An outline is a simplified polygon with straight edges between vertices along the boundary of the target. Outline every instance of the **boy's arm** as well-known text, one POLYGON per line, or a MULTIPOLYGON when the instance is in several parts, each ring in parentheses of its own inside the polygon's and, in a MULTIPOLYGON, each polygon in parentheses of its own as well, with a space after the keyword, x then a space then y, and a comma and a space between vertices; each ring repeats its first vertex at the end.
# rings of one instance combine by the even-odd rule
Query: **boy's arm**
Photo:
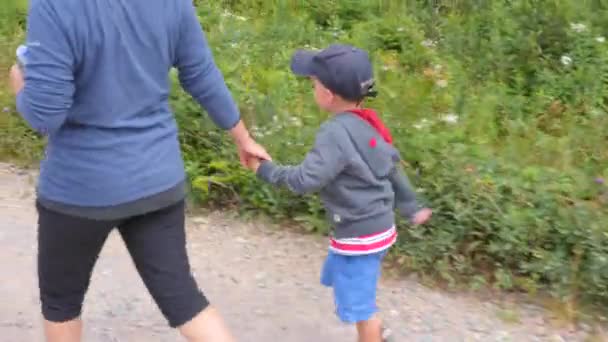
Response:
POLYGON ((407 218, 411 221, 413 220, 417 212, 423 208, 419 204, 416 198, 416 193, 413 191, 408 178, 399 164, 396 166, 388 177, 391 183, 395 194, 395 207, 401 216, 407 218))
POLYGON ((303 162, 296 166, 280 166, 268 161, 262 161, 257 171, 258 178, 273 185, 285 186, 291 191, 298 194, 308 193, 320 190, 338 175, 346 167, 346 160, 338 138, 339 131, 337 132, 326 126, 318 133, 315 145, 311 151, 307 154, 303 162))

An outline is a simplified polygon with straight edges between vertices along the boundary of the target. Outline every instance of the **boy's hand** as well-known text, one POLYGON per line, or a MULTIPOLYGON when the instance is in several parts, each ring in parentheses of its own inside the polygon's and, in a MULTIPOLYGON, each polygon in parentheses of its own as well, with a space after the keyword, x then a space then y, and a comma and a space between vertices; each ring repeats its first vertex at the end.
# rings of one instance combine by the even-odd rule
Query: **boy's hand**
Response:
POLYGON ((257 173, 258 168, 260 167, 261 161, 260 159, 255 157, 252 157, 248 159, 247 163, 247 167, 252 171, 255 173, 257 173))
POLYGON ((432 214, 432 210, 428 208, 426 208, 419 210, 414 216, 411 222, 415 225, 421 225, 425 223, 431 218, 432 214))

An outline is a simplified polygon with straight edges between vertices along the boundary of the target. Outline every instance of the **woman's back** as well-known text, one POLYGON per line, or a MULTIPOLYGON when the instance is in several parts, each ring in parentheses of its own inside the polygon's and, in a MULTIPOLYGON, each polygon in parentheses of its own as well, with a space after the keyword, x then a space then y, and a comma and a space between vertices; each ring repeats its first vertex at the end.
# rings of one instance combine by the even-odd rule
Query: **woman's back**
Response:
POLYGON ((213 61, 190 0, 76 0, 62 1, 38 0, 32 3, 28 25, 26 85, 18 100, 19 110, 35 129, 48 134, 49 140, 45 159, 42 164, 38 195, 44 200, 95 207, 110 206, 136 200, 165 190, 184 180, 184 172, 179 147, 176 124, 168 104, 170 85, 168 74, 172 66, 178 67, 182 84, 210 113, 219 125, 228 127, 239 120, 238 112, 213 61))

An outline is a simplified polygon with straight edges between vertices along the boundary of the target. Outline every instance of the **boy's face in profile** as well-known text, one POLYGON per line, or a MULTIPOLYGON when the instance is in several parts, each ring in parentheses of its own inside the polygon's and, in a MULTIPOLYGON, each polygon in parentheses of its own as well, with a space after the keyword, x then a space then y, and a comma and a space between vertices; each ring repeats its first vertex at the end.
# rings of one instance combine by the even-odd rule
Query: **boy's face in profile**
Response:
POLYGON ((318 106, 322 109, 327 111, 331 111, 336 98, 336 96, 328 89, 315 77, 310 77, 312 84, 313 82, 314 96, 315 100, 318 106))

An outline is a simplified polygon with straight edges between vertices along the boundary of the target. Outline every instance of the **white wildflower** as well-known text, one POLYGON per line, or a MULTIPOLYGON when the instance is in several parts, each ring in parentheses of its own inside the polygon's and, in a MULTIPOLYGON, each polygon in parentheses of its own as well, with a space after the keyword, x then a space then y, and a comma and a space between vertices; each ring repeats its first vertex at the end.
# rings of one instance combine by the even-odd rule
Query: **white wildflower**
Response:
POLYGON ((601 36, 599 36, 595 38, 596 42, 600 43, 604 43, 605 41, 605 37, 601 36))
POLYGON ((446 88, 448 85, 448 81, 443 79, 441 79, 436 81, 436 85, 440 88, 446 88))
POLYGON ((421 45, 425 47, 430 48, 434 47, 436 44, 436 42, 432 40, 428 39, 425 39, 425 40, 421 42, 421 45))
POLYGON ((289 121, 293 126, 300 127, 302 126, 302 121, 297 117, 292 117, 294 116, 290 117, 289 116, 289 121))
POLYGON ((254 125, 251 129, 252 134, 257 138, 261 138, 265 135, 259 127, 255 126, 254 125))
POLYGON ((454 124, 458 123, 459 119, 459 116, 453 113, 449 113, 443 116, 442 116, 441 120, 446 123, 453 124, 454 124))
POLYGON ((236 15, 235 14, 230 12, 230 11, 225 10, 222 14, 222 17, 231 17, 241 21, 247 21, 247 18, 242 16, 236 15))
POLYGON ((397 28, 398 33, 399 32, 403 32, 405 29, 402 27, 398 27, 400 28, 397 28))
POLYGON ((563 65, 567 66, 571 64, 572 64, 573 61, 572 58, 566 55, 562 55, 564 56, 561 56, 560 60, 563 65))
POLYGON ((421 120, 413 125, 413 127, 419 130, 423 129, 429 126, 430 125, 430 121, 427 119, 421 119, 421 120))
POLYGON ((581 23, 571 23, 570 26, 570 28, 574 31, 578 33, 582 33, 582 32, 586 31, 587 27, 585 24, 581 23))
POLYGON ((595 118, 599 117, 604 114, 604 112, 597 108, 592 108, 589 112, 590 116, 595 118))

